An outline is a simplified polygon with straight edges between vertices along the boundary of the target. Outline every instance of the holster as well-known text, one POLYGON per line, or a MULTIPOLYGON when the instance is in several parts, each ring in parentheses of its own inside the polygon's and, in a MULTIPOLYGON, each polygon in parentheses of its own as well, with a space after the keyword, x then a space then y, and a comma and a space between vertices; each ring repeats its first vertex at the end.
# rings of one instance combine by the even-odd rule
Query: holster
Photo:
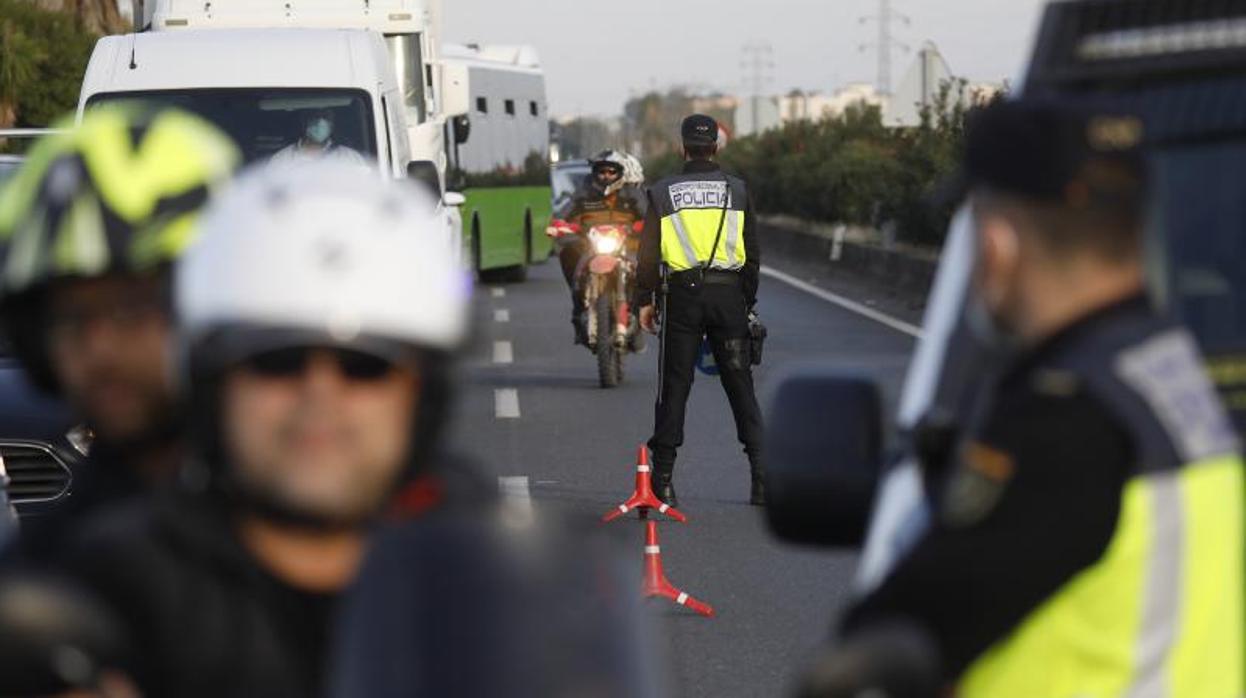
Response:
POLYGON ((762 364, 762 360, 765 342, 768 334, 768 330, 758 317, 754 315, 750 316, 749 325, 750 354, 752 365, 758 366, 762 364))

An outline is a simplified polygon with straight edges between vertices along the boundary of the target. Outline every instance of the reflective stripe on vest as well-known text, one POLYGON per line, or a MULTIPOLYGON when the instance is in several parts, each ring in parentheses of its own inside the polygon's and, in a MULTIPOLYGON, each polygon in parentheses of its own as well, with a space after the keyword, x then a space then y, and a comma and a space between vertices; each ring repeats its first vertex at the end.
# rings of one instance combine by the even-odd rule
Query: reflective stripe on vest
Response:
POLYGON ((662 196, 661 239, 662 260, 675 272, 692 269, 708 261, 711 269, 738 270, 744 266, 747 256, 743 243, 744 212, 735 207, 735 193, 723 180, 677 182, 672 188, 683 187, 692 191, 677 206, 672 200, 670 187, 662 196), (720 239, 712 261, 710 256, 716 237, 720 239), (725 195, 727 208, 724 214, 722 201, 725 195), (719 238, 719 222, 722 221, 722 232, 719 238))
POLYGON ((963 698, 1030 698, 1232 698, 1242 695, 1243 677, 1243 512, 1243 463, 1238 456, 1218 456, 1175 469, 1137 475, 1125 486, 1116 532, 1102 559, 1070 580, 1005 638, 977 659, 962 676, 957 695, 963 698))
MULTIPOLYGON (((1051 360, 1050 370, 1073 374, 1081 386, 1115 416, 1128 434, 1134 450, 1133 474, 1123 487, 1114 535, 1101 558, 1071 578, 994 645, 975 660, 961 677, 958 697, 1127 698, 1230 698, 1243 696, 1244 624, 1244 482, 1241 444, 1206 374, 1192 335, 1139 305, 1110 315, 1075 338, 1051 360)), ((1059 502, 1053 501, 1051 516, 1059 516, 1059 502)))

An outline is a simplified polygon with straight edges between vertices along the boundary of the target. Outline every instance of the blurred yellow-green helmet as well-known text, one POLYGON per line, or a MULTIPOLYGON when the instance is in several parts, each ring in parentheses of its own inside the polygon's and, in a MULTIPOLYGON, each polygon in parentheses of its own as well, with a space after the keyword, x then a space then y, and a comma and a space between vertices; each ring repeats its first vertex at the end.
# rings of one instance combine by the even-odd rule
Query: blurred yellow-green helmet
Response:
POLYGON ((56 390, 46 359, 42 322, 43 291, 56 282, 118 274, 152 274, 176 259, 193 240, 198 215, 214 189, 226 183, 241 162, 241 156, 231 139, 210 123, 194 115, 176 110, 149 111, 104 107, 88 111, 77 126, 70 117, 56 126, 57 131, 35 143, 18 172, 0 191, 0 318, 15 352, 37 386, 56 390))
POLYGON ((65 130, 39 140, 12 181, 0 193, 0 241, 4 246, 0 280, 0 296, 18 294, 61 277, 90 277, 126 271, 145 272, 176 258, 192 239, 195 219, 213 187, 227 180, 241 160, 236 147, 226 135, 201 118, 179 111, 140 112, 102 107, 88 112, 76 129, 70 121, 59 126, 65 130))

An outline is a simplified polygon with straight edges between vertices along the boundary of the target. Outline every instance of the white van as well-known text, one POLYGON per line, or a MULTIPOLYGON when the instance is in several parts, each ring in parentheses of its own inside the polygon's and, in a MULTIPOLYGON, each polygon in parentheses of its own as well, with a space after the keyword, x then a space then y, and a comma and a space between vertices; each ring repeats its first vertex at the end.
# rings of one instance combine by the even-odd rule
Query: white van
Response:
POLYGON ((309 117, 327 114, 332 124, 331 144, 344 156, 377 163, 380 176, 417 179, 443 199, 446 223, 445 242, 462 258, 461 222, 454 207, 462 203, 461 194, 443 194, 438 167, 431 161, 411 161, 403 96, 383 37, 377 32, 361 29, 280 28, 276 29, 215 29, 108 36, 99 40, 89 61, 79 98, 78 115, 95 105, 132 103, 183 108, 216 124, 233 138, 248 163, 264 161, 299 142, 309 117))
POLYGON ((381 173, 394 177, 407 176, 409 147, 402 98, 382 36, 365 30, 299 29, 238 29, 135 34, 104 37, 98 41, 87 68, 80 97, 79 114, 97 104, 138 103, 174 106, 199 114, 222 128, 237 142, 247 162, 263 161, 300 140, 306 117, 318 113, 332 116, 332 143, 380 164, 381 173))

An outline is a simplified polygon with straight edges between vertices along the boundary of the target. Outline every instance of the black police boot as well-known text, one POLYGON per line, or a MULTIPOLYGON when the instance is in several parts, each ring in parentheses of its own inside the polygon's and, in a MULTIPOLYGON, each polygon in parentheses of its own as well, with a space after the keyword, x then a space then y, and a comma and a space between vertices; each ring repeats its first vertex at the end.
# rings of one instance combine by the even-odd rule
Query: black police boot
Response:
POLYGON ((669 473, 657 473, 656 482, 656 496, 663 502, 671 507, 678 508, 678 500, 672 483, 673 474, 669 473))
POLYGON ((757 506, 764 506, 766 502, 765 491, 765 472, 760 462, 753 461, 750 464, 751 478, 750 505, 757 506))

